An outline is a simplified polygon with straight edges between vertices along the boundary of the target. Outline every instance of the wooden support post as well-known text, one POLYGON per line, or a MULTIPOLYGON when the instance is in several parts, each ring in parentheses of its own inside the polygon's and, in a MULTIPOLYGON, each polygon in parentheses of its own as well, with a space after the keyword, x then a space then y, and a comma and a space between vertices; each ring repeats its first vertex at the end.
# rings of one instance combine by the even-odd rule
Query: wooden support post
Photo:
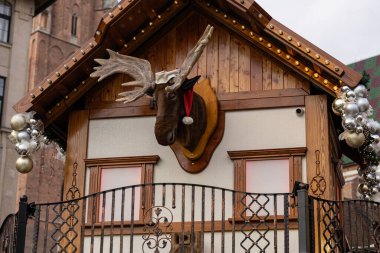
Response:
MULTIPOLYGON (((84 159, 87 158, 87 143, 89 119, 89 113, 88 109, 83 111, 75 111, 70 114, 68 129, 68 135, 66 159, 64 178, 64 192, 63 196, 64 200, 70 199, 71 195, 68 189, 72 188, 74 163, 77 163, 76 180, 76 187, 78 188, 80 196, 84 197, 85 183, 85 166, 84 159)), ((80 251, 81 240, 83 240, 81 233, 81 228, 82 222, 82 205, 83 201, 79 201, 80 209, 75 213, 75 217, 78 218, 78 222, 73 229, 78 235, 72 242, 73 246, 67 248, 67 252, 74 252, 76 247, 78 250, 76 252, 80 251)), ((73 238, 76 235, 72 235, 73 238)))

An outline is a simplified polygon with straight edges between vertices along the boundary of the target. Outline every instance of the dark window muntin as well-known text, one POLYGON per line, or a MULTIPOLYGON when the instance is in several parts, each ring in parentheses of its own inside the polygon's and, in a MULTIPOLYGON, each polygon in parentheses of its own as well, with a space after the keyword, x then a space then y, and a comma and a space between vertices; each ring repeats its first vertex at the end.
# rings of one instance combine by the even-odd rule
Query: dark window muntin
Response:
POLYGON ((2 29, 0 29, 0 41, 3 42, 8 43, 9 41, 11 17, 12 11, 11 6, 12 8, 11 4, 6 1, 2 0, 0 0, 0 22, 4 22, 4 28, 2 29))
POLYGON ((6 78, 1 76, 0 77, 0 120, 1 122, 3 112, 4 102, 4 96, 5 86, 6 78))
POLYGON ((78 18, 77 14, 73 14, 72 17, 71 35, 77 37, 77 28, 78 18))

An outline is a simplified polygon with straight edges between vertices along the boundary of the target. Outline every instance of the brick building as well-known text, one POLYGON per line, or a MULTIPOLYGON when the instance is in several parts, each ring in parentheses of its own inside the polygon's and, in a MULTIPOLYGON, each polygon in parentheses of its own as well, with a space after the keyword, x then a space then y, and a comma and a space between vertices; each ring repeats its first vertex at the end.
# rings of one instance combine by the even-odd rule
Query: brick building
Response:
POLYGON ((16 194, 18 174, 15 168, 15 162, 17 155, 14 149, 14 145, 9 142, 7 138, 11 131, 10 126, 10 119, 15 112, 12 106, 26 93, 27 89, 29 61, 28 60, 28 47, 33 21, 33 17, 37 15, 55 1, 53 0, 0 0, 0 139, 1 137, 0 146, 0 223, 5 215, 16 210, 16 194))
MULTIPOLYGON (((29 48, 29 67, 28 71, 29 78, 27 82, 28 90, 38 87, 43 78, 53 71, 65 59, 69 57, 76 50, 94 35, 98 22, 97 22, 105 12, 117 4, 118 0, 98 0, 94 1, 78 0, 57 0, 50 6, 33 18, 33 29, 30 37, 29 48)), ((63 159, 57 158, 57 151, 55 147, 43 147, 34 156, 34 167, 31 173, 23 175, 19 174, 16 202, 22 194, 26 194, 30 201, 42 202, 49 201, 56 201, 66 198, 62 195, 63 173, 63 159)), ((11 160, 14 164, 15 159, 11 160)))

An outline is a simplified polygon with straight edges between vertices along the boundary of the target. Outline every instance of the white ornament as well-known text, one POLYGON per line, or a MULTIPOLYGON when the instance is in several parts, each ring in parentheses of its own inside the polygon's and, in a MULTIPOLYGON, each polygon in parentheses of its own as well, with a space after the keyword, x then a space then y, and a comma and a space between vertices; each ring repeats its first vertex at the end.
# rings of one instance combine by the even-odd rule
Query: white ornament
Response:
POLYGON ((182 121, 185 125, 189 125, 193 124, 194 121, 192 117, 184 116, 186 117, 183 117, 182 121))

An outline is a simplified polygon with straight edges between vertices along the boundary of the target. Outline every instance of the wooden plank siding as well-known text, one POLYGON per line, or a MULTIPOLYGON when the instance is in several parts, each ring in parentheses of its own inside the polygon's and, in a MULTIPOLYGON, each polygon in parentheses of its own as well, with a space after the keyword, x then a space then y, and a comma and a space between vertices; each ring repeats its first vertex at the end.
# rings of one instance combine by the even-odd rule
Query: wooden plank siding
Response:
MULTIPOLYGON (((211 85, 217 94, 244 92, 251 92, 300 88, 308 92, 309 90, 309 81, 296 74, 290 69, 279 62, 267 54, 240 37, 226 29, 214 24, 215 29, 212 37, 196 65, 194 67, 189 77, 200 75, 201 79, 206 78, 210 79, 211 85)), ((192 14, 187 22, 183 22, 159 38, 156 43, 143 50, 139 49, 139 52, 143 52, 138 57, 144 58, 150 61, 154 72, 179 68, 189 52, 202 34, 207 24, 213 21, 208 22, 205 18, 201 18, 198 14, 192 14)), ((119 93, 127 89, 120 86, 120 81, 126 82, 127 78, 120 75, 118 76, 110 77, 101 84, 104 88, 99 89, 90 95, 92 101, 113 102, 119 93), (107 95, 100 95, 105 92, 107 95)))

